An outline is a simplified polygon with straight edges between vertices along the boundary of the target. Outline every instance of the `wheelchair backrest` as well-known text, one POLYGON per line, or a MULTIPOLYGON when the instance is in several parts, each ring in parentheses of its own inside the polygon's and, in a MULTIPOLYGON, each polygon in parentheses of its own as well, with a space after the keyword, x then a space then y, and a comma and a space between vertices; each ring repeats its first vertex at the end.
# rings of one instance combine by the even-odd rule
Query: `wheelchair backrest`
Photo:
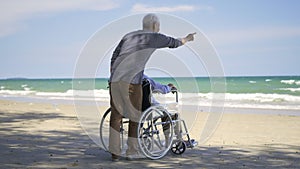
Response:
POLYGON ((142 109, 142 111, 144 111, 151 106, 151 87, 150 83, 147 79, 143 79, 142 87, 143 93, 142 109))

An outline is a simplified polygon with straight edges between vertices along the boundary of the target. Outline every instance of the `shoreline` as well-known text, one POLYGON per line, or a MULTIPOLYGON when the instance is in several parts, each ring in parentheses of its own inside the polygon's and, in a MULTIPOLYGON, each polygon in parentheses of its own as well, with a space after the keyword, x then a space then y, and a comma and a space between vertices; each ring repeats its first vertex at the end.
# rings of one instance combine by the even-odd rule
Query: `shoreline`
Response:
MULTIPOLYGON (((48 103, 35 103, 8 101, 0 100, 0 122, 1 120, 0 132, 1 136, 0 141, 0 165, 5 168, 188 168, 271 168, 299 168, 300 146, 300 116, 278 115, 224 113, 213 135, 203 144, 198 145, 195 149, 187 149, 185 153, 181 156, 177 156, 170 154, 159 160, 152 160, 144 159, 133 161, 128 161, 124 159, 116 163, 111 163, 109 153, 102 150, 91 139, 83 129, 73 106, 60 104, 55 106, 48 103)), ((199 136, 205 120, 206 113, 201 113, 199 119, 192 131, 190 131, 192 138, 199 136)), ((100 110, 107 108, 104 105, 100 110)))
MULTIPOLYGON (((283 115, 300 116, 300 110, 298 109, 283 109, 273 108, 275 109, 267 108, 263 108, 243 107, 229 107, 223 106, 223 113, 227 113, 248 114, 262 114, 279 115, 283 115)), ((63 105, 74 105, 74 100, 68 99, 69 100, 59 99, 54 99, 35 97, 31 97, 9 96, 3 97, 5 96, 0 96, 0 101, 22 102, 25 103, 42 103, 46 104, 63 105)), ((212 107, 204 105, 198 106, 189 105, 185 105, 184 108, 190 110, 198 110, 201 112, 209 112, 212 107)), ((109 100, 105 101, 99 101, 86 100, 88 101, 81 100, 83 101, 78 100, 77 103, 85 103, 85 105, 93 104, 96 102, 98 106, 109 106, 109 100)), ((219 107, 218 109, 222 109, 222 108, 219 107)))

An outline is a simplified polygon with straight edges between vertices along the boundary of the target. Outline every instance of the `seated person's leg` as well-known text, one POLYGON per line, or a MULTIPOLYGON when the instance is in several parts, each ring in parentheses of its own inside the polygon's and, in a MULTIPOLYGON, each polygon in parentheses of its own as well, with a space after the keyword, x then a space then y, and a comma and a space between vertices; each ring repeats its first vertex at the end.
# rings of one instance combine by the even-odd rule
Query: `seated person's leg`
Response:
POLYGON ((169 118, 167 117, 169 116, 166 116, 162 117, 162 122, 166 122, 166 123, 162 125, 164 134, 165 136, 165 142, 166 140, 165 145, 166 146, 168 146, 169 145, 172 138, 170 138, 171 130, 170 131, 171 122, 169 118))
POLYGON ((176 136, 177 139, 180 140, 182 139, 182 130, 181 121, 179 121, 178 114, 179 113, 174 113, 176 114, 172 115, 172 120, 176 120, 177 122, 175 124, 174 128, 174 132, 176 136))

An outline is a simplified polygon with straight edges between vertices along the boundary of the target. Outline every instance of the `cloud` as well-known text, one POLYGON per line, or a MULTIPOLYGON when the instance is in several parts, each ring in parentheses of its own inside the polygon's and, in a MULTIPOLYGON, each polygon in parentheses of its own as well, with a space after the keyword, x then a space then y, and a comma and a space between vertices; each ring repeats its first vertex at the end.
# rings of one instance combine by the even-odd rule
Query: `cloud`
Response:
POLYGON ((204 10, 212 10, 213 8, 209 6, 201 6, 187 5, 169 6, 160 6, 158 7, 141 4, 136 4, 132 7, 131 12, 135 13, 146 12, 185 12, 189 11, 204 10))
POLYGON ((50 0, 28 0, 24 1, 14 0, 5 0, 0 2, 1 9, 0 12, 0 37, 15 33, 16 32, 25 27, 24 21, 38 16, 51 14, 55 14, 61 12, 80 10, 86 10, 101 11, 110 10, 119 7, 119 3, 115 1, 109 0, 50 0))

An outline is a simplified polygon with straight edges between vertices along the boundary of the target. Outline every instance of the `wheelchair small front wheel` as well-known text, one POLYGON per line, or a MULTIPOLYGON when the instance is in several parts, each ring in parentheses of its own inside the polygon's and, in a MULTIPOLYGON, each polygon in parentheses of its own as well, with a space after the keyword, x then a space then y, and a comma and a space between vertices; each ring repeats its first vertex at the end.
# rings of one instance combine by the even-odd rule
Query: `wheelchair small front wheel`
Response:
POLYGON ((185 152, 186 148, 187 147, 185 142, 180 140, 181 141, 176 141, 172 144, 171 149, 171 150, 174 154, 179 155, 183 154, 185 152))

